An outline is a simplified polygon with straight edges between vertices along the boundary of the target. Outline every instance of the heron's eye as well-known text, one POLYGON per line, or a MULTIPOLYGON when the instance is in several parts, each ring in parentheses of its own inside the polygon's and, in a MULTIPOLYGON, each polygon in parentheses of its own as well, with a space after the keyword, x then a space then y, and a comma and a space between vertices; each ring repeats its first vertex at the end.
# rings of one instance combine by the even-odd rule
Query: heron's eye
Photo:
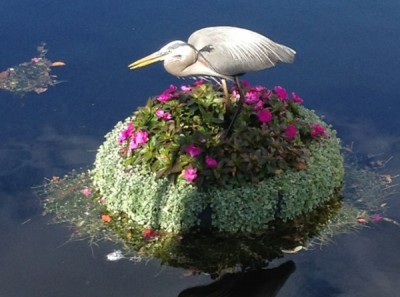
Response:
POLYGON ((174 58, 177 59, 181 59, 182 57, 182 55, 178 54, 179 55, 174 55, 174 58))

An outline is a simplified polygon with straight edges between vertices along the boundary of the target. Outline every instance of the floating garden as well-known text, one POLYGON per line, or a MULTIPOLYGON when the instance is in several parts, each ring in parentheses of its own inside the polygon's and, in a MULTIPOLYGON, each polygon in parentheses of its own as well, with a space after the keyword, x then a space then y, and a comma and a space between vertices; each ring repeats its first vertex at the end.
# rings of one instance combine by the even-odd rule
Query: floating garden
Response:
POLYGON ((369 196, 357 185, 366 180, 382 197, 387 186, 378 174, 358 170, 352 162, 345 164, 340 143, 334 130, 315 113, 302 105, 303 99, 279 86, 269 89, 244 83, 245 103, 231 131, 227 130, 235 111, 239 96, 237 88, 233 86, 228 99, 216 85, 200 81, 191 85, 171 86, 159 95, 150 98, 145 106, 139 108, 128 118, 118 123, 105 137, 105 141, 99 148, 93 168, 87 172, 73 173, 62 178, 52 178, 42 189, 46 213, 53 213, 57 222, 67 222, 72 225, 75 237, 89 237, 93 240, 108 239, 123 244, 125 253, 143 257, 156 257, 169 264, 217 274, 237 266, 261 266, 286 252, 294 252, 308 248, 317 242, 325 242, 333 235, 360 227, 364 223, 380 219, 381 201, 372 208, 369 196), (345 180, 353 186, 343 190, 345 180), (346 199, 346 193, 357 200, 346 199))
POLYGON ((22 96, 29 92, 33 92, 40 94, 47 91, 48 87, 60 83, 56 75, 50 73, 52 67, 56 67, 65 66, 65 63, 61 61, 57 61, 53 62, 46 58, 47 51, 46 44, 42 43, 37 48, 37 55, 29 61, 24 62, 0 72, 0 89, 22 96))

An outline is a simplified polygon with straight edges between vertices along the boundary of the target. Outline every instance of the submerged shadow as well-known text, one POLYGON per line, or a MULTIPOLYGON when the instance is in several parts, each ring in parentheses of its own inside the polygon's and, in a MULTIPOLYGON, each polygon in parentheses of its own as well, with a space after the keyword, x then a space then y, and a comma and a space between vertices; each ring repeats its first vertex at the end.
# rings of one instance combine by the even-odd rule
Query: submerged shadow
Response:
POLYGON ((295 270, 295 265, 293 261, 288 261, 275 268, 269 269, 259 269, 246 272, 232 273, 223 274, 219 279, 208 285, 194 287, 183 290, 177 297, 209 297, 213 296, 218 297, 241 297, 245 296, 250 297, 271 297, 276 296, 289 277, 295 270))

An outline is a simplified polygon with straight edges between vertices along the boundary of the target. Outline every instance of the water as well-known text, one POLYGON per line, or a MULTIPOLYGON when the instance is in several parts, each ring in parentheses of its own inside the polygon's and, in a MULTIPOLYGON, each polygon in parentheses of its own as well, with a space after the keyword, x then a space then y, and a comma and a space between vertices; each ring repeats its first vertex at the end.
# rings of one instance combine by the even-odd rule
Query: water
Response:
MULTIPOLYGON (((105 256, 116 248, 110 242, 89 248, 87 241, 68 242, 70 231, 64 226, 48 224, 48 217, 42 217, 39 201, 32 192, 31 187, 43 183, 43 178, 62 175, 73 169, 91 166, 97 147, 116 122, 127 117, 136 106, 143 104, 148 96, 159 93, 171 83, 182 82, 165 72, 160 64, 132 73, 126 68, 130 62, 156 50, 168 41, 187 38, 195 29, 216 25, 231 25, 253 29, 295 49, 298 54, 294 65, 280 65, 274 69, 245 76, 254 84, 281 85, 303 96, 307 108, 315 109, 337 128, 344 143, 354 142, 354 149, 361 154, 382 154, 383 159, 394 157, 386 166, 386 173, 394 175, 400 172, 398 97, 398 72, 399 66, 400 2, 393 0, 383 1, 292 1, 288 0, 273 4, 244 1, 219 1, 215 2, 177 1, 170 3, 99 0, 95 2, 77 1, 14 0, 0 2, 1 31, 0 70, 28 60, 36 54, 35 47, 44 40, 49 46, 48 59, 65 61, 68 66, 53 70, 65 82, 40 95, 30 94, 20 98, 2 91, 0 95, 0 232, 2 240, 0 247, 0 297, 43 296, 176 296, 187 288, 212 282, 207 275, 188 276, 183 270, 161 266, 155 261, 137 264, 129 261, 107 262, 105 256)), ((355 234, 339 236, 329 246, 288 256, 279 263, 292 259, 296 267, 277 296, 397 296, 399 290, 400 260, 397 253, 400 242, 399 227, 383 222, 374 227, 355 234)), ((400 221, 398 195, 394 195, 389 203, 388 216, 400 221)), ((255 296, 269 296, 261 293, 251 293, 255 296)))

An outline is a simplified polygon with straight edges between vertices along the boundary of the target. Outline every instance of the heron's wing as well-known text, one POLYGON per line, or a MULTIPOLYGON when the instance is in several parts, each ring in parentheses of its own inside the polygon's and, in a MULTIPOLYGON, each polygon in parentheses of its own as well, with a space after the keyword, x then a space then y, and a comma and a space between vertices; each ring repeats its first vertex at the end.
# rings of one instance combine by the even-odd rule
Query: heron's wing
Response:
POLYGON ((264 36, 252 31, 240 28, 222 26, 220 27, 211 27, 202 29, 195 32, 189 37, 188 43, 194 46, 201 54, 212 69, 217 72, 224 75, 231 76, 264 69, 274 66, 278 61, 289 63, 294 61, 295 51, 283 45, 276 43, 264 36))

